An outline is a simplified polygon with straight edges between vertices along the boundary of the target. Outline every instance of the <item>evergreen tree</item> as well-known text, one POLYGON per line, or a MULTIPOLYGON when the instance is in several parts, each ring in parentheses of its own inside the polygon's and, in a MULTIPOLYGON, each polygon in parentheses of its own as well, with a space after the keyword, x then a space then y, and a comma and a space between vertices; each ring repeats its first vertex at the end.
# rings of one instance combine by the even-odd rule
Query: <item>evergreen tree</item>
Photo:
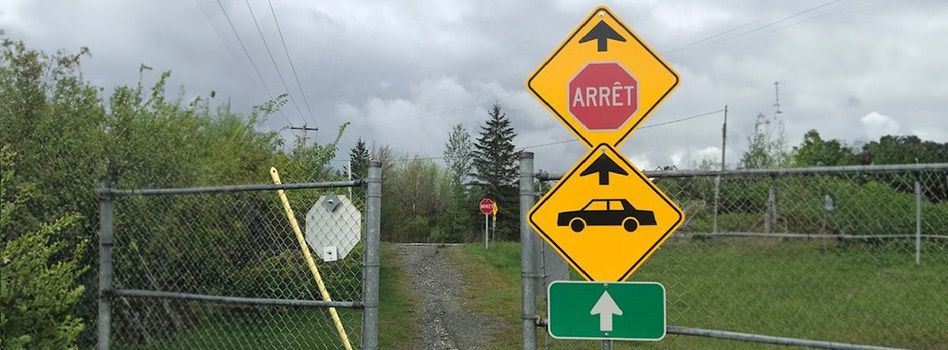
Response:
MULTIPOLYGON (((364 141, 360 137, 355 145, 350 150, 350 161, 347 167, 351 174, 351 180, 363 179, 367 177, 368 164, 370 159, 369 152, 364 141)), ((363 200, 365 195, 364 187, 359 186, 352 188, 351 193, 353 198, 351 198, 360 210, 364 208, 364 204, 363 200)), ((349 176, 349 174, 344 174, 344 176, 349 176)))
MULTIPOLYGON (((481 127, 481 132, 475 144, 474 157, 474 167, 476 171, 474 177, 476 185, 481 188, 484 196, 493 200, 499 205, 499 210, 497 222, 497 235, 502 239, 518 239, 519 211, 519 203, 517 193, 518 172, 517 163, 518 153, 514 151, 513 139, 516 135, 510 122, 502 112, 500 104, 494 104, 490 110, 486 125, 481 127)), ((473 205, 471 210, 477 210, 473 205)))
POLYGON ((366 177, 369 160, 369 152, 364 141, 360 137, 357 142, 350 151, 350 162, 352 177, 352 179, 362 179, 366 177))

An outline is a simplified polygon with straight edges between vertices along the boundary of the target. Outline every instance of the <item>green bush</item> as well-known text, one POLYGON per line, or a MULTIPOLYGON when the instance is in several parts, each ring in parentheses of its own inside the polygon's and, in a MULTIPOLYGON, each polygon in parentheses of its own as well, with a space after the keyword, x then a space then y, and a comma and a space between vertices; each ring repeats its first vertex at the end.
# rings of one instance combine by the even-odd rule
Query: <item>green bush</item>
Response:
POLYGON ((0 330, 3 336, 0 345, 3 349, 33 348, 37 349, 76 348, 75 341, 83 328, 82 319, 72 316, 73 308, 85 289, 77 284, 77 278, 87 269, 79 264, 82 253, 82 245, 72 248, 65 242, 55 238, 59 233, 76 225, 82 218, 78 213, 61 217, 50 223, 39 223, 27 209, 34 188, 31 184, 18 181, 14 168, 14 154, 5 146, 0 152, 2 160, 2 179, 0 185, 0 227, 3 236, 0 245, 0 309, 0 330))

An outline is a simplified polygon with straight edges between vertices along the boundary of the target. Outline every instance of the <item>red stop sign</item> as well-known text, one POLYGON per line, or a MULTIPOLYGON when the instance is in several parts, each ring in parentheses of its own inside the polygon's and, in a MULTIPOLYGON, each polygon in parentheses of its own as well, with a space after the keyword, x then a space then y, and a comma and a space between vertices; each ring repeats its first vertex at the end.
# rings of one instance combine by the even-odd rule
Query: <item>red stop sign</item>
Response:
POLYGON ((638 91, 637 80, 623 67, 617 63, 589 63, 569 82, 568 98, 569 112, 590 131, 601 130, 605 131, 618 130, 638 109, 638 91))
POLYGON ((485 198, 480 201, 479 205, 479 209, 482 214, 491 214, 494 208, 495 203, 490 199, 485 198))

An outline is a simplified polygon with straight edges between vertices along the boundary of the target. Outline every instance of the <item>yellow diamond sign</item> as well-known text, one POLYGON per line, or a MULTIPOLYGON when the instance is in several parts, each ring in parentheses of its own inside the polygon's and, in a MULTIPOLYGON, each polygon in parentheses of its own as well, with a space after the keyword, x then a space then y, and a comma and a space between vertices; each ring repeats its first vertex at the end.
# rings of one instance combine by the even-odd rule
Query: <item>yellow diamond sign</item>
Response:
POLYGON ((605 6, 600 6, 593 11, 532 74, 527 83, 527 89, 572 132, 590 147, 603 143, 617 146, 623 142, 675 88, 680 80, 677 73, 605 6))
POLYGON ((601 281, 624 281, 679 227, 684 217, 683 212, 654 184, 640 171, 608 144, 601 144, 592 150, 578 163, 533 207, 528 217, 530 225, 574 267, 586 280, 601 281))

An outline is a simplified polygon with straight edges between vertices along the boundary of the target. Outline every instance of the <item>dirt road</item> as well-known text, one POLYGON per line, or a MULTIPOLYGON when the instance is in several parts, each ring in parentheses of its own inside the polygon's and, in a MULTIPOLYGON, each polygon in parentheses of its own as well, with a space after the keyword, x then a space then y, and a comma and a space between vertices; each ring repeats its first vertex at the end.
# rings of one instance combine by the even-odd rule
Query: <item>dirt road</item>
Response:
POLYGON ((499 328, 497 321, 487 316, 478 314, 464 307, 461 297, 463 286, 458 272, 451 268, 444 250, 445 246, 434 244, 398 244, 397 249, 406 273, 410 276, 412 286, 420 297, 420 323, 413 345, 415 349, 485 349, 490 334, 499 328))

